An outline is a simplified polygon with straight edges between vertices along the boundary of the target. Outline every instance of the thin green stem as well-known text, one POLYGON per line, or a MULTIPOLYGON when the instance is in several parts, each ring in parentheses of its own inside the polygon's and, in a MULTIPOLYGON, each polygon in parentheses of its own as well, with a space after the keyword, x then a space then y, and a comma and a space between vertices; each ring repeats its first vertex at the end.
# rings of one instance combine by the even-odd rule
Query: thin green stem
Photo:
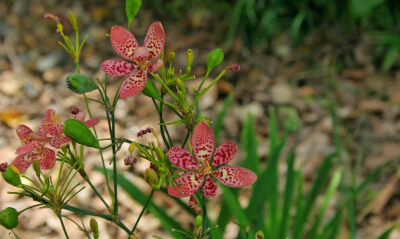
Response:
POLYGON ((155 191, 153 188, 150 194, 141 211, 135 223, 135 224, 130 233, 129 236, 134 234, 135 231, 140 220, 148 206, 151 201, 153 195, 155 191))
MULTIPOLYGON (((202 231, 205 232, 209 227, 208 217, 207 214, 206 197, 203 194, 201 197, 202 201, 203 211, 203 224, 202 231)), ((211 238, 211 233, 210 236, 209 238, 211 238)))
POLYGON ((184 141, 182 145, 182 148, 184 148, 188 140, 190 135, 190 131, 188 131, 185 137, 184 141))
POLYGON ((115 223, 115 224, 129 234, 130 232, 126 225, 119 220, 114 220, 114 217, 110 215, 107 215, 84 209, 68 205, 65 205, 63 209, 80 214, 86 215, 99 217, 111 222, 115 223))
POLYGON ((63 219, 62 220, 61 214, 59 214, 57 215, 60 221, 63 231, 65 235, 66 239, 69 239, 69 237, 64 224, 63 219))
POLYGON ((103 203, 110 212, 111 210, 109 206, 106 202, 102 196, 95 187, 92 183, 90 179, 88 178, 90 177, 85 176, 84 179, 89 185, 94 192, 99 198, 103 203))

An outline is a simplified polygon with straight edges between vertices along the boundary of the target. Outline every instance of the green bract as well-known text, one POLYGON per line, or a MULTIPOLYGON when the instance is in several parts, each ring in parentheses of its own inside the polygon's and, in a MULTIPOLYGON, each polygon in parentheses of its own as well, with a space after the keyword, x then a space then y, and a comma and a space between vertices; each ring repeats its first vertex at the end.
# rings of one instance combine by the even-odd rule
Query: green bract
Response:
POLYGON ((210 52, 207 57, 207 71, 210 71, 217 66, 222 62, 224 58, 224 54, 222 50, 219 48, 217 48, 210 52))
POLYGON ((64 126, 63 131, 65 135, 73 140, 78 143, 89 147, 100 148, 100 146, 97 139, 86 125, 79 121, 74 119, 68 119, 64 122, 64 126))
POLYGON ((78 73, 74 73, 72 74, 68 74, 66 79, 66 83, 69 89, 76 93, 81 94, 89 92, 94 90, 98 88, 96 84, 88 77, 82 74, 78 73))
POLYGON ((18 170, 12 165, 8 167, 5 172, 2 172, 2 177, 3 177, 5 181, 14 186, 19 186, 21 184, 21 180, 19 175, 15 170, 18 170), (13 171, 13 167, 16 169, 14 170, 13 171))
POLYGON ((12 229, 16 227, 18 224, 18 215, 19 215, 16 209, 9 207, 1 211, 0 212, 0 224, 6 228, 8 229, 12 229))
POLYGON ((143 90, 142 91, 143 94, 154 99, 159 100, 157 101, 162 101, 161 96, 155 84, 152 80, 147 80, 147 82, 143 90))

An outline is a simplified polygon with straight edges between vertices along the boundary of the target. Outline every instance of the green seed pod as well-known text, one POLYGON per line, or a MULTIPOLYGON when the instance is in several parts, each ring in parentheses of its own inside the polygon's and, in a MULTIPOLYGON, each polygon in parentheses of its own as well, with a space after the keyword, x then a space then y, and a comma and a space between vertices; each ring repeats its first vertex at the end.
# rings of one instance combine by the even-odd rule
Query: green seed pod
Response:
POLYGON ((37 177, 39 178, 40 177, 41 169, 40 171, 40 166, 37 160, 33 160, 33 161, 32 165, 37 177))
POLYGON ((91 230, 93 233, 93 237, 96 239, 100 238, 99 237, 98 223, 97 223, 96 219, 92 218, 90 220, 90 226, 91 230))
POLYGON ((132 142, 129 146, 128 150, 130 153, 131 155, 136 147, 136 142, 132 142))
POLYGON ((67 87, 74 92, 78 94, 81 94, 89 92, 94 90, 98 88, 96 84, 88 77, 82 74, 78 73, 74 73, 72 74, 68 74, 66 80, 67 87))
POLYGON ((20 174, 19 176, 18 169, 14 166, 12 165, 8 167, 5 172, 2 172, 2 177, 3 177, 5 181, 14 186, 19 186, 21 183, 20 174))
POLYGON ((197 215, 195 219, 195 227, 201 227, 203 223, 203 219, 202 215, 197 215))
POLYGON ((169 54, 168 60, 169 62, 169 66, 172 66, 175 59, 175 52, 171 51, 169 54))
POLYGON ((1 211, 0 212, 0 225, 1 225, 8 229, 12 229, 16 227, 18 224, 18 216, 19 214, 16 209, 9 207, 1 211))
POLYGON ((260 230, 256 232, 255 237, 257 239, 264 239, 264 233, 260 230))
POLYGON ((144 173, 144 176, 145 180, 152 188, 157 189, 158 185, 158 176, 155 170, 151 168, 147 168, 144 173))
POLYGON ((191 66, 193 62, 193 53, 191 49, 188 49, 186 55, 186 64, 187 66, 191 66))
POLYGON ((151 98, 155 99, 159 101, 162 101, 160 93, 157 88, 155 84, 152 80, 148 79, 144 89, 142 91, 143 94, 151 98))
POLYGON ((209 53, 207 57, 207 69, 208 73, 210 71, 217 66, 222 62, 224 58, 224 55, 223 51, 219 48, 217 48, 209 53))
POLYGON ((77 22, 75 15, 74 16, 73 12, 69 11, 71 12, 68 12, 68 17, 69 21, 73 27, 76 32, 78 31, 77 22))
POLYGON ((63 131, 65 135, 78 143, 89 147, 100 148, 99 142, 87 126, 78 120, 72 119, 67 119, 64 123, 63 131))

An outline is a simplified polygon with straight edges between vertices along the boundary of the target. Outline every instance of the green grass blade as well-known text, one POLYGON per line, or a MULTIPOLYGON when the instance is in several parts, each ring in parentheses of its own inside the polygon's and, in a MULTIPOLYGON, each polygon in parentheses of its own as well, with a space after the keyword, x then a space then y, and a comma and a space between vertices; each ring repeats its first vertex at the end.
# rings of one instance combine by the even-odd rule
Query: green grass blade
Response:
POLYGON ((249 113, 244 124, 241 135, 241 140, 242 138, 241 145, 243 150, 246 154, 245 160, 243 161, 242 166, 251 170, 258 174, 260 166, 260 160, 258 156, 257 147, 258 144, 255 129, 253 117, 249 113))
POLYGON ((295 214, 296 216, 294 220, 294 223, 292 233, 292 237, 290 238, 294 238, 294 236, 293 231, 295 231, 297 226, 301 224, 302 217, 301 216, 303 213, 305 205, 304 190, 304 178, 302 172, 303 171, 297 170, 296 173, 296 182, 298 186, 297 187, 296 210, 295 214))
POLYGON ((320 239, 330 239, 330 238, 334 239, 338 235, 340 231, 340 227, 342 222, 342 216, 343 212, 342 210, 338 210, 334 216, 331 219, 325 226, 322 231, 321 235, 317 238, 320 239))
POLYGON ((297 239, 301 238, 304 232, 304 228, 308 220, 310 214, 315 204, 316 199, 318 195, 322 189, 325 183, 328 179, 333 165, 332 159, 337 155, 335 153, 324 158, 322 164, 318 170, 317 175, 314 181, 311 189, 307 196, 305 207, 303 212, 299 215, 300 219, 295 226, 294 230, 293 239, 297 239))
POLYGON ((320 207, 314 223, 311 229, 311 231, 308 237, 310 239, 318 238, 317 237, 318 230, 326 210, 332 197, 334 193, 337 189, 341 181, 342 175, 342 170, 339 169, 335 171, 335 172, 330 183, 323 199, 322 205, 320 207))
MULTIPOLYGON (((174 219, 166 213, 164 209, 160 207, 151 201, 148 207, 148 211, 154 216, 159 219, 162 226, 166 231, 171 233, 175 237, 179 238, 183 238, 181 234, 176 233, 172 231, 173 227, 175 229, 182 230, 181 224, 174 219)), ((129 180, 122 174, 118 173, 117 175, 118 185, 133 199, 143 205, 144 205, 147 199, 148 195, 142 191, 137 187, 129 180)))
POLYGON ((284 198, 280 223, 279 234, 278 238, 287 238, 288 223, 289 221, 290 214, 290 210, 292 206, 293 201, 294 203, 293 195, 295 188, 295 172, 294 168, 295 156, 295 152, 296 151, 292 150, 289 155, 287 161, 287 167, 286 178, 285 187, 284 198))
POLYGON ((357 196, 361 195, 364 191, 367 186, 375 180, 386 167, 390 165, 391 162, 386 162, 375 169, 367 175, 367 176, 357 188, 355 192, 357 196))
POLYGON ((382 233, 377 239, 388 239, 390 235, 393 231, 393 230, 397 228, 397 226, 395 225, 393 226, 392 226, 382 233))
POLYGON ((219 135, 223 125, 223 121, 226 115, 228 108, 230 105, 233 98, 233 93, 232 93, 228 95, 224 101, 223 106, 219 113, 218 113, 217 117, 215 121, 214 128, 215 141, 218 146, 219 142, 219 135))

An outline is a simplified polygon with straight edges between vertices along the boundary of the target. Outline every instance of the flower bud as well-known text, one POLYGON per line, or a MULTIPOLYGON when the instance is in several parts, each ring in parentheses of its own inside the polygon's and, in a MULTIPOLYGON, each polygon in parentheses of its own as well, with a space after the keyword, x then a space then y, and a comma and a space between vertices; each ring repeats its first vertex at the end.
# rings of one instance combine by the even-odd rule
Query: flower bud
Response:
POLYGON ((134 235, 132 235, 131 234, 130 239, 140 239, 134 235))
POLYGON ((133 152, 136 147, 136 142, 132 142, 129 147, 128 150, 130 153, 131 155, 133 152))
POLYGON ((168 61, 169 61, 169 65, 172 66, 173 62, 174 62, 176 54, 175 56, 175 52, 171 51, 169 54, 168 61))
POLYGON ((60 34, 63 34, 63 25, 59 22, 57 22, 57 29, 60 34))
POLYGON ((229 66, 228 69, 229 70, 233 72, 241 72, 242 70, 241 66, 237 64, 233 64, 229 66))
POLYGON ((191 49, 188 49, 186 55, 186 64, 187 66, 191 66, 193 61, 193 53, 191 49))
POLYGON ((0 212, 0 225, 1 225, 8 229, 12 229, 16 227, 18 224, 18 216, 19 214, 16 209, 9 207, 1 211, 0 212))
POLYGON ((99 237, 98 223, 97 223, 96 219, 92 218, 90 220, 90 226, 91 230, 93 233, 93 237, 96 239, 100 238, 99 237))
POLYGON ((14 186, 18 186, 21 184, 21 180, 20 178, 18 169, 14 166, 12 165, 8 167, 5 172, 2 173, 2 177, 3 177, 5 181, 14 186))
POLYGON ((203 219, 202 215, 197 215, 195 219, 195 226, 197 227, 201 227, 203 223, 203 219))
POLYGON ((60 18, 50 13, 45 13, 44 16, 44 18, 52 20, 56 22, 57 23, 61 22, 60 21, 60 18))
POLYGON ((0 166, 0 172, 5 172, 8 166, 8 164, 6 161, 5 163, 1 163, 0 166))
POLYGON ((34 171, 35 171, 37 177, 40 177, 40 174, 41 172, 39 164, 37 160, 33 160, 33 163, 32 163, 34 171))
POLYGON ((144 176, 145 180, 152 188, 157 189, 158 187, 158 176, 155 170, 151 168, 147 168, 144 173, 144 176))
POLYGON ((256 232, 255 237, 257 239, 264 239, 264 233, 260 230, 256 232))
POLYGON ((78 30, 77 25, 77 21, 75 16, 71 11, 69 12, 68 13, 68 18, 75 31, 76 31, 78 30))

